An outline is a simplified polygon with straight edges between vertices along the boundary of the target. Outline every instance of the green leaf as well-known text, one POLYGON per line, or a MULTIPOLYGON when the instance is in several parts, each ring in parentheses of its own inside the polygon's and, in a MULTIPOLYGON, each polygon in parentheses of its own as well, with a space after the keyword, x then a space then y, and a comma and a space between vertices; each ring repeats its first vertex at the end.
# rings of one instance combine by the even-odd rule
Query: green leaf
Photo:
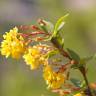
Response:
POLYGON ((66 15, 60 18, 56 23, 54 28, 54 32, 53 32, 55 36, 59 31, 63 26, 64 26, 66 18, 70 15, 68 14, 66 14, 66 15))
POLYGON ((54 50, 52 51, 51 51, 47 54, 45 56, 46 58, 50 58, 60 52, 58 50, 54 50))
POLYGON ((41 23, 40 26, 40 27, 44 32, 49 33, 53 32, 54 26, 51 22, 43 20, 43 22, 47 25, 45 25, 41 23))
MULTIPOLYGON (((81 89, 77 90, 76 90, 71 93, 74 94, 74 95, 78 93, 80 93, 84 91, 86 87, 86 85, 85 81, 81 81, 81 80, 75 78, 71 78, 70 81, 77 87, 81 89)), ((73 96, 73 95, 72 94, 72 96, 73 96)), ((85 96, 85 95, 84 94, 84 96, 85 96)))
POLYGON ((53 32, 54 26, 51 22, 47 21, 44 20, 44 21, 46 24, 46 26, 45 26, 48 31, 49 32, 53 32))
POLYGON ((64 38, 62 38, 58 33, 57 37, 57 41, 62 48, 64 47, 64 38))
POLYGON ((85 81, 82 81, 80 86, 81 88, 85 88, 86 86, 86 85, 85 81))
POLYGON ((79 64, 75 64, 71 66, 71 68, 78 69, 84 67, 86 67, 86 61, 83 59, 79 59, 81 60, 77 63, 79 64))
POLYGON ((70 67, 76 69, 77 69, 83 66, 83 61, 85 65, 85 61, 80 59, 80 57, 77 53, 72 50, 68 48, 67 49, 67 50, 69 54, 70 57, 74 60, 78 62, 77 64, 74 64, 70 67), (82 63, 82 64, 81 65, 81 63, 82 63))
POLYGON ((88 56, 90 57, 85 57, 80 59, 80 61, 78 65, 78 67, 82 67, 82 66, 86 67, 87 62, 93 59, 95 57, 93 56, 88 56))
POLYGON ((93 59, 95 55, 91 56, 82 58, 82 61, 83 59, 86 63, 87 62, 93 59))
POLYGON ((40 27, 44 32, 48 33, 48 31, 45 25, 41 24, 40 23, 40 27))
POLYGON ((82 83, 80 80, 73 78, 70 79, 70 80, 76 87, 80 87, 82 83))
MULTIPOLYGON (((76 95, 74 94, 80 93, 84 91, 86 87, 86 85, 85 81, 81 81, 75 78, 71 78, 70 81, 77 87, 81 89, 79 90, 73 91, 72 94, 73 94, 76 95)), ((72 95, 72 96, 73 96, 74 95, 72 95)), ((85 95, 84 94, 84 96, 85 96, 85 95)))
POLYGON ((78 54, 72 50, 68 48, 67 49, 67 50, 69 54, 72 59, 78 61, 79 63, 80 59, 80 58, 78 54))

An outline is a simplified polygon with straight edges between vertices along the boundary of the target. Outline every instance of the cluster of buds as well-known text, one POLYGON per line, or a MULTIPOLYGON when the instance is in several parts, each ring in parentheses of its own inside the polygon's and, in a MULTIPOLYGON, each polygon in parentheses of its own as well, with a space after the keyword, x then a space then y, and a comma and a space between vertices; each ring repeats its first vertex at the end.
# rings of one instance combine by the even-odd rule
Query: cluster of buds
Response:
MULTIPOLYGON (((6 58, 11 57, 15 59, 18 59, 23 58, 25 62, 30 68, 31 70, 35 70, 42 67, 43 71, 43 77, 46 82, 47 86, 48 85, 47 89, 52 89, 52 92, 57 92, 62 96, 68 95, 75 91, 79 91, 80 89, 80 87, 75 86, 71 84, 66 84, 69 79, 69 74, 70 70, 72 67, 77 68, 84 74, 85 70, 84 66, 78 66, 80 65, 80 61, 78 56, 72 50, 68 50, 68 52, 67 53, 64 49, 64 39, 60 36, 59 32, 64 24, 66 23, 62 21, 64 20, 67 15, 58 20, 57 24, 54 27, 51 23, 41 19, 38 20, 38 25, 32 25, 26 26, 24 25, 15 27, 8 32, 6 32, 3 36, 3 40, 1 43, 1 54, 5 56, 6 58), (67 59, 67 63, 64 63, 64 59, 66 61, 65 59, 67 59), (77 59, 74 58, 74 54, 77 59), (62 89, 64 88, 65 90, 62 89)), ((73 96, 85 96, 84 91, 82 92, 76 94, 71 95, 73 96)))

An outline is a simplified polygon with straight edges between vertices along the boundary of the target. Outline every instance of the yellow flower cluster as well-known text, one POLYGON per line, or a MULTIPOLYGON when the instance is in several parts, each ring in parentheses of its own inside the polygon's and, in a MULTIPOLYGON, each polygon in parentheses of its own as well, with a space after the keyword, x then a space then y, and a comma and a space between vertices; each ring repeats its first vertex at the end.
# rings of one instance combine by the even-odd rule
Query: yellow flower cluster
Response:
POLYGON ((14 28, 8 32, 7 32, 3 35, 3 39, 4 39, 1 43, 1 54, 7 57, 11 56, 11 57, 16 59, 21 57, 22 55, 27 65, 30 65, 31 69, 36 69, 38 68, 40 64, 45 64, 47 62, 46 57, 45 59, 43 55, 46 54, 47 50, 48 52, 48 46, 46 45, 38 45, 30 47, 27 47, 26 44, 27 42, 24 41, 24 39, 20 34, 19 32, 18 34, 18 28, 16 27, 14 28))
POLYGON ((21 57, 21 55, 24 59, 27 65, 29 65, 32 70, 35 69, 37 69, 42 63, 44 67, 44 78, 48 86, 48 88, 56 89, 61 87, 63 84, 65 80, 65 77, 63 73, 53 71, 51 67, 48 63, 48 58, 46 57, 46 53, 47 55, 49 51, 54 50, 51 47, 44 44, 42 45, 37 45, 30 47, 32 46, 27 47, 23 37, 19 34, 21 33, 18 33, 18 29, 19 28, 15 27, 4 35, 3 36, 4 40, 1 43, 1 54, 7 57, 11 56, 11 57, 16 59, 21 57))
POLYGON ((54 50, 51 47, 43 44, 44 45, 39 45, 27 47, 23 37, 19 34, 21 33, 18 33, 18 29, 19 28, 15 27, 4 35, 3 36, 4 40, 1 43, 1 54, 7 57, 11 56, 11 57, 16 59, 21 57, 21 55, 24 59, 27 65, 29 65, 32 70, 35 69, 37 69, 42 63, 44 67, 44 73, 43 75, 46 82, 48 86, 48 88, 56 89, 61 87, 64 83, 65 79, 65 77, 63 73, 53 71, 51 67, 48 63, 48 57, 46 57, 46 53, 47 55, 49 51, 54 50))
POLYGON ((48 88, 55 89, 59 88, 64 84, 65 78, 64 74, 62 73, 58 73, 53 71, 50 65, 48 65, 44 68, 44 72, 43 76, 45 80, 47 85, 48 85, 48 88))
POLYGON ((28 50, 23 57, 24 58, 27 65, 30 65, 31 69, 37 69, 41 63, 42 64, 43 64, 45 59, 44 60, 43 56, 38 48, 39 47, 34 46, 29 48, 28 49, 28 50))
MULTIPOLYGON (((3 36, 3 41, 1 42, 0 49, 1 55, 4 55, 6 58, 10 56, 15 59, 19 59, 21 57, 23 58, 27 65, 29 65, 30 69, 33 70, 34 70, 40 67, 41 64, 43 68, 43 77, 48 87, 48 88, 52 89, 53 92, 58 93, 63 96, 67 95, 71 95, 71 91, 72 93, 73 95, 71 96, 85 96, 85 94, 84 90, 80 91, 81 89, 79 88, 80 93, 73 93, 73 92, 77 91, 75 90, 75 86, 77 90, 78 89, 74 84, 70 84, 73 82, 68 82, 69 84, 64 84, 66 82, 64 81, 70 80, 69 74, 72 67, 72 66, 76 64, 74 63, 75 61, 78 66, 79 62, 83 64, 87 63, 83 60, 75 60, 73 57, 74 53, 72 56, 70 56, 72 52, 69 51, 71 50, 64 50, 66 49, 62 48, 63 44, 61 44, 63 39, 61 35, 60 34, 58 35, 56 30, 53 30, 53 33, 50 33, 50 30, 46 30, 49 32, 45 33, 47 32, 41 27, 42 23, 44 25, 43 27, 45 28, 47 23, 48 26, 46 27, 50 26, 50 24, 48 25, 47 22, 41 19, 38 21, 39 27, 38 25, 34 26, 35 25, 25 26, 15 27, 8 32, 6 32, 3 36), (25 31, 28 33, 18 33, 18 29, 20 29, 21 31, 25 31), (63 85, 65 85, 66 89, 65 87, 66 90, 63 90, 63 89, 63 85), (37 42, 41 43, 34 46, 34 44, 39 43, 37 42), (62 41, 58 42, 59 38, 62 41), (45 41, 48 45, 44 44, 45 41), (31 46, 31 42, 35 42, 32 44, 31 46), (58 59, 56 58, 59 57, 58 59), (54 34, 55 33, 57 34, 54 34)), ((58 20, 55 27, 58 27, 54 29, 58 29, 60 26, 61 28, 60 24, 61 22, 61 25, 64 19, 67 15, 58 20)), ((76 66, 74 66, 82 72, 82 68, 85 69, 87 68, 81 65, 81 71, 80 68, 76 66)), ((86 77, 86 74, 85 75, 86 77)), ((88 87, 88 84, 87 85, 88 87)))
POLYGON ((25 49, 25 45, 23 41, 23 37, 18 35, 18 28, 16 27, 11 30, 9 31, 11 32, 6 32, 5 36, 4 34, 3 37, 4 39, 1 43, 1 54, 6 56, 7 57, 12 56, 12 58, 16 58, 14 59, 20 58, 23 53, 24 53, 25 49))

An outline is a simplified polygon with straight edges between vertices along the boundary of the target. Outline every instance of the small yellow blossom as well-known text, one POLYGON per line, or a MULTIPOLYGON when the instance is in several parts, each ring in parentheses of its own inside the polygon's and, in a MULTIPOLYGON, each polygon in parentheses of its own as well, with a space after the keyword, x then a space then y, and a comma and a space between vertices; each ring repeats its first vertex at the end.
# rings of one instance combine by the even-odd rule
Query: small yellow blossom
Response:
POLYGON ((86 96, 82 94, 80 94, 82 93, 78 93, 73 96, 86 96))
POLYGON ((64 84, 65 78, 64 74, 55 72, 53 71, 50 65, 48 65, 44 68, 44 72, 43 76, 45 80, 47 85, 48 85, 48 88, 56 89, 59 88, 64 84))
POLYGON ((16 27, 11 30, 9 31, 11 32, 6 32, 5 36, 4 34, 3 37, 4 39, 1 43, 1 54, 7 56, 5 57, 9 57, 11 54, 12 58, 18 59, 16 58, 20 58, 22 54, 23 54, 25 50, 25 46, 24 42, 23 37, 19 36, 18 33, 18 28, 16 27))
POLYGON ((27 65, 31 65, 30 66, 32 70, 34 69, 37 69, 41 63, 42 65, 44 60, 45 60, 42 55, 39 49, 35 46, 33 47, 28 48, 28 52, 25 53, 23 57, 24 58, 27 65))

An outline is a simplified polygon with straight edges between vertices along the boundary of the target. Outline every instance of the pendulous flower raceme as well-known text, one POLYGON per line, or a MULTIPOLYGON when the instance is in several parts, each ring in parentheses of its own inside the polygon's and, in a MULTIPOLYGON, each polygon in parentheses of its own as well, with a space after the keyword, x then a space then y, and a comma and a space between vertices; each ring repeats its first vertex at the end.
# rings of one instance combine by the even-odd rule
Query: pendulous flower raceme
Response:
POLYGON ((86 75, 86 67, 85 65, 87 61, 86 60, 88 59, 89 61, 89 58, 85 59, 87 58, 82 59, 81 59, 79 55, 72 50, 68 49, 65 52, 64 43, 64 38, 62 37, 60 32, 62 28, 65 23, 66 17, 69 15, 67 14, 59 19, 55 25, 55 26, 51 23, 47 21, 40 19, 38 21, 38 25, 29 25, 27 26, 23 25, 16 27, 15 27, 8 32, 7 32, 3 35, 3 39, 0 47, 1 55, 5 56, 6 58, 11 57, 15 59, 19 59, 23 58, 26 64, 27 65, 29 66, 31 70, 35 70, 39 68, 42 68, 43 70, 43 77, 48 87, 47 88, 52 90, 52 92, 59 93, 60 95, 61 96, 96 96, 96 95, 92 95, 91 91, 86 75), (70 70, 73 69, 77 69, 80 71, 84 78, 86 85, 86 87, 81 81, 70 77, 70 70), (87 90, 90 92, 84 93, 87 90), (85 62, 80 62, 83 60, 85 62), (75 81, 76 83, 73 82, 75 81), (76 82, 78 81, 79 83, 76 82))
MULTIPOLYGON (((46 82, 46 83, 50 89, 55 89, 59 88, 63 85, 65 80, 65 76, 64 73, 60 73, 59 71, 57 72, 54 71, 49 64, 49 58, 50 58, 56 54, 58 53, 58 49, 53 46, 53 45, 49 43, 50 44, 42 44, 42 41, 47 43, 48 42, 47 40, 49 36, 50 38, 50 35, 47 31, 47 33, 43 30, 36 26, 32 26, 26 27, 27 26, 24 26, 20 27, 15 27, 8 32, 5 33, 5 35, 3 35, 3 39, 4 39, 1 43, 1 54, 7 57, 8 58, 10 56, 15 59, 20 59, 20 57, 22 57, 27 65, 30 66, 31 71, 32 70, 38 69, 40 66, 41 64, 43 67, 43 76, 46 82), (20 33, 20 32, 22 29, 22 27, 24 31, 27 27, 27 30, 31 29, 34 32, 26 33, 20 33), (37 43, 32 45, 32 43, 36 42, 34 43, 37 43), (39 45, 38 43, 39 41, 39 45), (42 35, 44 36, 41 36, 42 35)), ((48 24, 46 23, 48 22, 44 23, 46 21, 40 21, 39 24, 41 25, 45 24, 44 25, 48 24)))

